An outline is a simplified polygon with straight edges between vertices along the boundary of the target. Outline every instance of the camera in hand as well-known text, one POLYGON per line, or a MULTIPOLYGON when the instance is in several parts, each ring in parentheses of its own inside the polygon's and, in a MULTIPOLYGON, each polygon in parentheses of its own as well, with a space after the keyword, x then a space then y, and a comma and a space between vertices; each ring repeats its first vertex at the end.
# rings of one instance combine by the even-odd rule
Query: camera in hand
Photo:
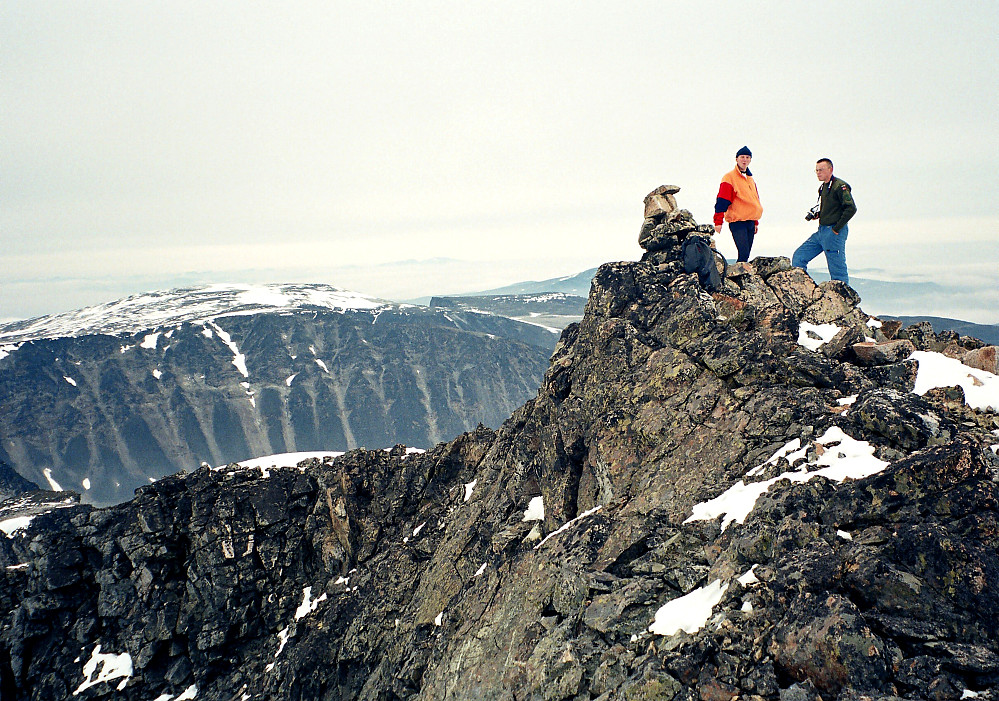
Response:
POLYGON ((818 218, 819 216, 820 205, 814 205, 808 212, 805 216, 805 221, 810 221, 818 218))

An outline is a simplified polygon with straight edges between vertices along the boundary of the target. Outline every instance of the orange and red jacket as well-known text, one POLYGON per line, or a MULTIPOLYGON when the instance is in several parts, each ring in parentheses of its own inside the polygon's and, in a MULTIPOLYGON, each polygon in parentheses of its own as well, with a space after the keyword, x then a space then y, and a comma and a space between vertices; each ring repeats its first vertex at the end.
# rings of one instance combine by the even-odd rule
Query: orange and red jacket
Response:
POLYGON ((715 205, 714 224, 721 225, 723 221, 753 221, 756 225, 763 211, 759 196, 757 187, 749 169, 744 176, 736 167, 722 178, 715 205))

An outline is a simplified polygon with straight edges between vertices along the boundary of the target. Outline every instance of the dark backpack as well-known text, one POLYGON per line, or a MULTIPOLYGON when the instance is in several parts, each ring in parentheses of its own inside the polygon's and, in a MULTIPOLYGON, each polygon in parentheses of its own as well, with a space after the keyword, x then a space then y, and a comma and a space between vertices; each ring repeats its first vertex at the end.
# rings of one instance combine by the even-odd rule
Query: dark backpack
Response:
POLYGON ((710 242, 706 237, 697 235, 690 235, 685 238, 682 249, 683 253, 684 270, 688 273, 697 272, 700 284, 708 291, 715 291, 722 288, 722 278, 727 270, 727 263, 724 256, 710 246, 710 242), (721 259, 723 268, 721 276, 718 271, 715 262, 716 255, 721 259))

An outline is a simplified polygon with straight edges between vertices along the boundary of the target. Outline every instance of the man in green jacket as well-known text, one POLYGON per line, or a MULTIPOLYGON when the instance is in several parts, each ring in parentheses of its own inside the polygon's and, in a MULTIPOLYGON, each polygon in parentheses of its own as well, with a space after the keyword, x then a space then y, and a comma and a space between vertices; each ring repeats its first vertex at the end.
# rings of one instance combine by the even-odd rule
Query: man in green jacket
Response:
POLYGON ((813 210, 806 216, 806 220, 819 219, 819 229, 797 248, 792 257, 792 266, 807 270, 807 264, 821 253, 825 253, 830 278, 849 284, 845 252, 845 247, 848 234, 847 222, 853 217, 857 210, 850 187, 846 182, 833 175, 833 162, 827 158, 817 160, 815 171, 820 183, 818 213, 813 210))

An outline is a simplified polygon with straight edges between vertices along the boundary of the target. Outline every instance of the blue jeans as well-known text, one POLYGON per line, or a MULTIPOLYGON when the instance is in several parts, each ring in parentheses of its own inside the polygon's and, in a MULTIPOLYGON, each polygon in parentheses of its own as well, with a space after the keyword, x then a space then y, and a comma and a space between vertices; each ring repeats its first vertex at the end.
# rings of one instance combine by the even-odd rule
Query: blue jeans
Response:
POLYGON ((821 253, 825 253, 826 260, 829 272, 831 278, 849 284, 845 252, 845 247, 848 235, 848 226, 844 226, 838 234, 834 234, 831 227, 820 225, 817 231, 812 235, 796 249, 792 257, 792 266, 807 270, 807 264, 821 253))

